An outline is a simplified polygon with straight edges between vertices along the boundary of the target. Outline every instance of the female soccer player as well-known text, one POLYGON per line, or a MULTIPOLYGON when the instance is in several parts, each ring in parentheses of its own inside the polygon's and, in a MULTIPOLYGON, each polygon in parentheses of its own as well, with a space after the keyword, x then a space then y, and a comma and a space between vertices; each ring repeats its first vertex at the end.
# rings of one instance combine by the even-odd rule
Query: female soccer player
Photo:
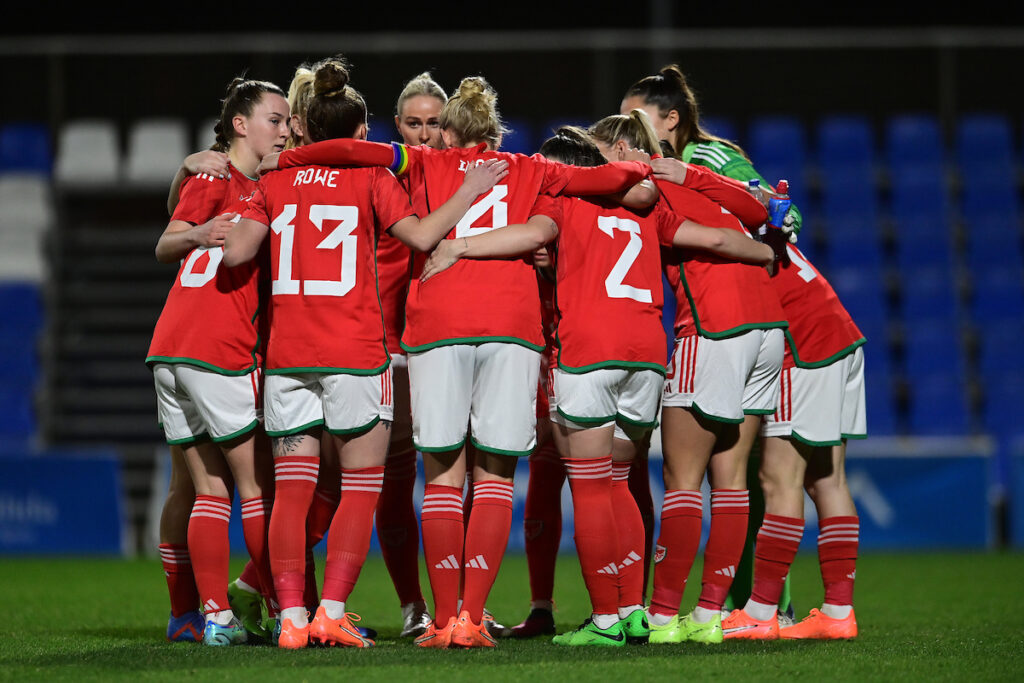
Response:
POLYGON ((860 525, 845 477, 845 440, 866 437, 863 359, 864 338, 827 281, 795 246, 787 245, 788 256, 772 279, 789 321, 780 406, 774 414, 765 417, 761 432, 764 442, 759 475, 765 496, 765 517, 757 537, 752 595, 743 608, 734 611, 723 621, 724 639, 831 639, 856 637, 857 628, 852 599, 860 525), (776 614, 780 593, 803 535, 804 489, 817 507, 819 519, 818 551, 825 592, 824 604, 799 623, 780 629, 776 614))
MULTIPOLYGON (((270 531, 271 562, 281 610, 279 648, 303 648, 310 639, 333 645, 368 647, 374 643, 357 632, 344 607, 368 551, 374 512, 382 484, 393 410, 392 387, 373 256, 377 233, 388 229, 414 249, 429 249, 445 235, 476 199, 507 172, 502 161, 491 161, 466 174, 450 200, 420 222, 403 190, 388 171, 378 168, 335 169, 312 166, 265 175, 244 216, 226 243, 225 264, 232 266, 254 259, 268 236, 271 259, 271 328, 267 354, 266 421, 268 434, 274 437, 276 492, 270 531), (340 503, 331 525, 322 599, 312 624, 308 624, 303 600, 306 515, 317 479, 321 429, 334 436, 342 467, 340 503)), ((346 137, 366 137, 366 106, 361 95, 350 86, 345 62, 333 57, 314 68, 314 95, 306 115, 307 134, 315 141, 346 137)))
MULTIPOLYGON (((621 646, 629 640, 645 641, 648 630, 642 604, 642 574, 628 569, 642 567, 643 525, 626 481, 638 440, 655 425, 664 375, 664 333, 661 324, 661 266, 659 244, 709 250, 728 258, 738 258, 765 265, 775 259, 771 248, 730 230, 708 229, 674 215, 663 202, 648 210, 633 211, 608 201, 541 197, 535 205, 528 223, 461 240, 441 242, 424 269, 424 282, 463 258, 491 258, 528 252, 557 237, 558 368, 554 370, 554 399, 552 417, 568 448, 564 456, 573 497, 577 547, 583 573, 593 604, 593 613, 579 629, 554 637, 555 644, 571 646, 621 646)), ((563 128, 558 133, 568 144, 559 145, 558 136, 541 149, 581 166, 604 162, 597 150, 579 130, 563 128)), ((638 111, 629 123, 643 130, 645 115, 638 111)), ((648 147, 657 147, 652 131, 646 129, 648 147)), ((594 127, 603 129, 607 119, 594 127)))
POLYGON ((238 210, 255 189, 255 171, 263 155, 282 150, 287 133, 288 106, 280 89, 268 82, 235 79, 229 86, 217 128, 217 148, 230 157, 229 179, 202 174, 187 179, 171 220, 157 244, 156 255, 162 263, 184 259, 156 326, 146 362, 154 371, 160 417, 169 445, 181 445, 196 493, 188 528, 189 554, 206 617, 203 641, 212 646, 246 642, 246 631, 231 612, 227 596, 229 548, 227 533, 233 487, 237 485, 241 496, 246 543, 257 567, 268 567, 266 553, 266 513, 270 504, 271 483, 262 479, 254 445, 260 381, 258 263, 241 269, 221 268, 223 241, 238 210))
MULTIPOLYGON (((409 354, 414 441, 424 454, 427 485, 422 516, 425 552, 435 603, 434 625, 416 642, 424 646, 493 647, 496 643, 482 623, 484 604, 503 556, 511 523, 512 481, 516 456, 528 455, 535 443, 535 405, 542 338, 535 276, 529 263, 519 260, 460 263, 447 275, 423 285, 414 280, 410 287, 402 346, 409 354), (462 492, 466 471, 464 456, 467 426, 471 421, 473 443, 480 455, 474 467, 474 503, 468 529, 463 529, 462 492), (457 611, 458 588, 464 573, 462 612, 457 611)), ((495 104, 497 95, 482 78, 466 78, 440 114, 441 133, 447 149, 339 141, 287 151, 276 162, 282 166, 304 163, 366 163, 392 166, 399 174, 410 173, 410 188, 423 187, 426 202, 431 210, 454 193, 466 171, 492 158, 509 162, 509 177, 475 204, 449 237, 457 240, 525 220, 538 194, 603 194, 627 189, 649 173, 647 164, 634 163, 591 169, 577 169, 536 158, 497 152, 503 129, 495 104)))

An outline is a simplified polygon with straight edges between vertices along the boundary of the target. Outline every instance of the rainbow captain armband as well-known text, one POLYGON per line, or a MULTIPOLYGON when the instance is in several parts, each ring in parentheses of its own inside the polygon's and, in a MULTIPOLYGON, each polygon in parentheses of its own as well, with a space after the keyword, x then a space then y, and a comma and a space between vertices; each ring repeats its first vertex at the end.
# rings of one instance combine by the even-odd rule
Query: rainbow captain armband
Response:
POLYGON ((408 171, 409 163, 409 158, 408 151, 403 143, 391 142, 394 153, 394 158, 392 163, 390 169, 396 176, 400 176, 408 171))

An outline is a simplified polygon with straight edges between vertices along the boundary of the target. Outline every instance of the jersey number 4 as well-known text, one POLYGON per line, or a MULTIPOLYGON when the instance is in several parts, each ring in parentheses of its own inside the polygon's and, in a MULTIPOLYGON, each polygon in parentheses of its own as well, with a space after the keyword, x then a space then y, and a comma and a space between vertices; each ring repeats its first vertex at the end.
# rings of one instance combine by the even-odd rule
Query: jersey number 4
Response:
POLYGON ((318 231, 323 232, 324 221, 337 221, 338 225, 326 235, 316 248, 328 250, 341 249, 341 266, 338 280, 298 280, 292 278, 295 222, 297 204, 286 204, 279 215, 273 220, 270 227, 279 237, 279 262, 277 276, 272 281, 272 295, 300 294, 300 289, 305 295, 343 296, 352 290, 356 283, 356 263, 358 235, 353 234, 358 225, 358 206, 310 205, 308 219, 318 231))
POLYGON ((455 235, 456 239, 482 234, 508 225, 508 207, 505 199, 508 193, 508 185, 495 185, 490 192, 472 205, 455 227, 455 235), (474 223, 480 220, 488 211, 492 212, 490 225, 473 227, 474 223))
POLYGON ((598 221, 598 228, 614 240, 614 230, 619 230, 629 234, 629 241, 605 280, 606 292, 609 298, 627 298, 643 303, 653 303, 651 290, 632 287, 623 283, 628 272, 640 253, 643 245, 640 233, 640 225, 635 221, 618 217, 599 216, 598 221))

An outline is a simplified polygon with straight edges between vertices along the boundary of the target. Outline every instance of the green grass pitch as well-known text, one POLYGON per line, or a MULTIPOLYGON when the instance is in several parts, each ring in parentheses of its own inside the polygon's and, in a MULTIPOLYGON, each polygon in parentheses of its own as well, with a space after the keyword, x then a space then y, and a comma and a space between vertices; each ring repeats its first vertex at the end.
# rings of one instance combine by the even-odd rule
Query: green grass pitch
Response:
MULTIPOLYGON (((504 680, 622 682, 686 680, 1024 680, 1024 613, 1017 603, 1024 585, 1024 554, 929 554, 867 554, 859 561, 856 598, 861 637, 851 642, 730 642, 716 648, 696 645, 627 647, 622 649, 557 649, 546 640, 502 641, 495 651, 422 651, 396 637, 400 626, 396 598, 380 557, 370 557, 348 606, 381 632, 379 647, 371 650, 310 649, 294 653, 266 647, 212 648, 164 641, 168 600, 159 562, 152 560, 71 559, 4 559, 0 564, 0 680, 239 680, 249 681, 388 680, 394 682, 504 680)), ((488 604, 502 623, 515 624, 526 614, 529 599, 525 557, 509 556, 505 563, 488 604)), ((556 589, 559 628, 573 627, 588 614, 588 602, 573 555, 560 558, 556 589)), ((793 568, 794 600, 801 614, 820 603, 822 594, 815 555, 802 553, 793 568)), ((695 602, 697 581, 692 581, 683 602, 687 610, 695 602)))

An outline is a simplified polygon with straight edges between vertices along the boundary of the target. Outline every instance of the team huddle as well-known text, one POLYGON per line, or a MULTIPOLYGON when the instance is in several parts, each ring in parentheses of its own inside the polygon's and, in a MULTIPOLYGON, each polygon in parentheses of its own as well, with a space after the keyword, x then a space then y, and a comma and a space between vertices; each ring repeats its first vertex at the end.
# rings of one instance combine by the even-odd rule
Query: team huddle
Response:
POLYGON ((397 100, 395 122, 403 143, 367 142, 367 104, 351 84, 344 59, 332 58, 297 70, 288 93, 268 82, 236 79, 227 88, 213 149, 188 157, 171 187, 170 220, 156 247, 158 261, 180 264, 146 358, 154 373, 160 422, 172 451, 171 483, 161 520, 161 554, 172 606, 166 637, 225 646, 260 640, 290 650, 317 644, 369 648, 375 635, 345 606, 368 553, 374 525, 402 609, 403 636, 426 648, 496 647, 498 638, 552 635, 556 646, 617 646, 633 643, 721 643, 724 639, 849 638, 858 634, 852 603, 859 524, 844 476, 845 440, 866 437, 862 335, 824 278, 795 246, 802 215, 760 177, 741 148, 701 129, 696 101, 681 71, 673 65, 632 85, 616 114, 585 128, 562 126, 533 157, 499 151, 504 129, 491 86, 482 77, 465 78, 451 97, 425 73, 409 82, 397 100), (508 544, 517 458, 531 459, 525 525, 531 596, 529 617, 510 630, 497 625, 484 607, 508 544), (567 478, 572 496, 576 549, 593 610, 577 629, 555 635, 553 578, 561 531, 560 491, 567 478), (817 506, 824 604, 798 623, 780 620, 777 605, 803 533, 804 491, 817 506), (758 436, 765 515, 756 540, 753 592, 742 608, 723 611, 746 541, 749 510, 747 462, 758 436), (704 476, 711 488, 711 519, 699 599, 692 612, 680 614, 683 592, 701 541, 704 476), (660 422, 666 492, 656 544, 647 460, 651 432, 660 422), (236 486, 249 561, 239 578, 229 578, 228 525, 236 486), (675 348, 666 368, 662 276, 676 289, 675 348), (413 505, 417 450, 422 454, 426 483, 419 520, 413 505), (433 609, 424 600, 418 572, 421 529, 433 609), (327 552, 319 592, 312 549, 326 534, 327 552))

